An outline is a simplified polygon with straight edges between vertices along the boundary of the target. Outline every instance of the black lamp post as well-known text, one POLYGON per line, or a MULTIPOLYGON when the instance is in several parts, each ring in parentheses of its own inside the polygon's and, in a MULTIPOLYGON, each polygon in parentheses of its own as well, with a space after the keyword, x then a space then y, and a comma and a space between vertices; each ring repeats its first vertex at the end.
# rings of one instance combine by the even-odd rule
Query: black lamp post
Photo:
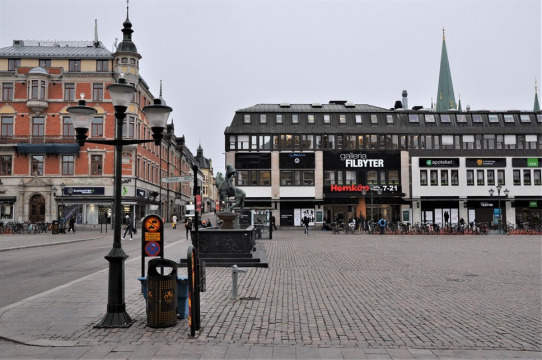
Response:
POLYGON ((79 145, 83 146, 85 142, 110 145, 114 146, 116 151, 114 184, 114 232, 113 247, 105 257, 109 264, 108 302, 106 315, 96 327, 129 327, 134 322, 126 312, 125 297, 124 263, 128 255, 123 251, 121 243, 121 224, 122 214, 121 197, 122 165, 122 149, 124 145, 138 144, 152 142, 159 146, 162 138, 162 133, 166 125, 167 119, 173 108, 163 105, 161 99, 155 99, 154 104, 143 108, 153 132, 153 140, 123 139, 123 123, 126 116, 126 111, 136 91, 134 86, 126 84, 125 79, 119 78, 118 82, 107 87, 114 105, 116 122, 116 136, 114 140, 87 140, 87 133, 96 112, 94 108, 86 106, 85 99, 79 100, 79 105, 67 108, 76 132, 76 138, 79 145))
MULTIPOLYGON (((501 195, 502 185, 498 184, 496 188, 497 189, 498 197, 498 211, 499 209, 498 218, 498 230, 501 235, 503 233, 502 224, 502 220, 501 199, 501 195)), ((504 193, 507 198, 509 194, 509 189, 506 189, 502 192, 504 193)), ((494 195, 495 190, 491 188, 489 191, 490 196, 494 195)))
MULTIPOLYGON (((376 188, 376 190, 374 186, 369 186, 370 195, 371 203, 371 216, 370 218, 372 222, 373 220, 373 205, 374 191, 377 191, 378 195, 380 195, 382 194, 382 190, 380 187, 376 188)), ((363 196, 367 194, 367 190, 363 188, 362 192, 363 196)))
POLYGON ((61 194, 61 217, 64 218, 65 218, 64 209, 64 199, 63 201, 65 190, 65 184, 63 183, 62 182, 60 186, 61 194))

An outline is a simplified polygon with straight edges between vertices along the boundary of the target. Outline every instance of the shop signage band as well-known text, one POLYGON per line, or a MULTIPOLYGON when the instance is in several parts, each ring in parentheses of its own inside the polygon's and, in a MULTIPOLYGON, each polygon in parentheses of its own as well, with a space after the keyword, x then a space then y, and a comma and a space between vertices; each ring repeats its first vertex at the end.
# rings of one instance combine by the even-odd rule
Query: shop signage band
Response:
POLYGON ((324 168, 329 170, 334 169, 383 169, 400 169, 400 154, 395 152, 349 151, 324 151, 324 168))
POLYGON ((459 167, 459 158, 419 158, 419 167, 443 168, 455 167, 459 167))
POLYGON ((506 167, 506 158, 466 158, 466 167, 484 167, 493 168, 502 167, 506 167))
POLYGON ((337 185, 333 184, 329 186, 330 192, 356 192, 361 193, 364 191, 368 192, 371 191, 375 191, 382 190, 382 192, 390 192, 392 193, 401 192, 401 186, 397 185, 363 185, 359 184, 343 185, 337 185))

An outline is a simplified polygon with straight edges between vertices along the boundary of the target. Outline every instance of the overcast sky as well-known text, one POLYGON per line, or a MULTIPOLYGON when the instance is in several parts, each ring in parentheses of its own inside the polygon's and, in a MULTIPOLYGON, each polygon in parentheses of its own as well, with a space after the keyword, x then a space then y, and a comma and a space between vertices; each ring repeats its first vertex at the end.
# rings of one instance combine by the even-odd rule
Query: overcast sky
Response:
MULTIPOLYGON (((442 29, 446 28, 446 42, 456 100, 460 93, 463 108, 495 110, 533 110, 535 80, 541 81, 541 0, 362 0, 352 1, 330 0, 193 0, 130 0, 130 19, 133 25, 133 40, 141 56, 140 73, 157 97, 160 83, 163 79, 163 97, 171 107, 177 137, 185 134, 188 145, 195 155, 199 143, 203 147, 205 156, 212 159, 215 171, 224 173, 224 130, 230 123, 236 110, 262 103, 328 103, 331 99, 390 108, 406 89, 409 95, 409 106, 420 105, 430 108, 431 98, 436 99, 442 43, 442 29)), ((116 39, 122 41, 122 24, 126 17, 126 0, 0 0, 0 47, 11 46, 13 40, 94 40, 94 19, 98 19, 99 40, 111 51, 116 39)))

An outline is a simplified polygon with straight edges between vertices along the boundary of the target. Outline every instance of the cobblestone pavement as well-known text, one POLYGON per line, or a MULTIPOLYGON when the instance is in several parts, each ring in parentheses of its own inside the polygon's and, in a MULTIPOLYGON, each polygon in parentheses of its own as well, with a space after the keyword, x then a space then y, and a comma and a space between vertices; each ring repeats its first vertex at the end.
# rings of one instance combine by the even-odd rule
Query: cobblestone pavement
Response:
MULTIPOLYGON (((154 329, 146 326, 145 302, 137 287, 133 287, 126 300, 128 312, 136 322, 128 329, 93 329, 103 314, 88 320, 87 325, 69 333, 49 331, 41 336, 42 340, 74 345, 67 353, 76 358, 223 358, 368 359, 481 359, 513 358, 542 359, 541 270, 541 239, 537 236, 403 236, 333 235, 329 232, 313 231, 307 236, 297 229, 275 231, 273 240, 262 240, 269 260, 269 268, 248 268, 247 273, 239 275, 239 296, 246 299, 231 300, 231 270, 227 268, 207 268, 207 291, 201 294, 201 329, 194 338, 190 337, 188 319, 180 320, 174 328, 154 329)), ((61 357, 66 353, 57 349, 49 354, 61 357)), ((137 272, 129 273, 127 268, 127 276, 138 276, 137 272)))

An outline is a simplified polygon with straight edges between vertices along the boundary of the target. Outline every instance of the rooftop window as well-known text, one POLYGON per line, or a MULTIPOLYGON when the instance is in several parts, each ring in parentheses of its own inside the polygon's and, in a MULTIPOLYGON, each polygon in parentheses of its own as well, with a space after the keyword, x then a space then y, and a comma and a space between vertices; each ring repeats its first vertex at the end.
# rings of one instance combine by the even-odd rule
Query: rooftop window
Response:
POLYGON ((409 122, 412 123, 419 123, 419 119, 418 114, 409 114, 409 122))
POLYGON ((504 115, 504 119, 505 123, 514 123, 514 116, 511 114, 506 114, 508 115, 504 115))

